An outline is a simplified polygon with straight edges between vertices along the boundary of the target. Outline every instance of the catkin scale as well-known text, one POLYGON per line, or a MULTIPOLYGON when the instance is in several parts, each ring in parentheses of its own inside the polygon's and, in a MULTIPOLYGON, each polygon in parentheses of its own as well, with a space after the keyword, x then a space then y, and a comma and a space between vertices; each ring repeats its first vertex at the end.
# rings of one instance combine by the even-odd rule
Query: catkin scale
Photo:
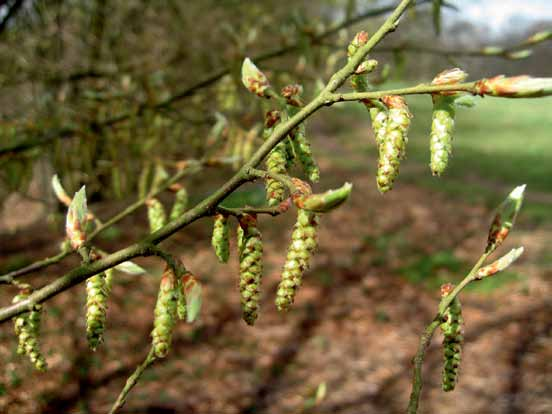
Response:
POLYGON ((163 358, 167 355, 171 345, 173 328, 176 322, 178 295, 176 277, 168 265, 162 276, 159 289, 158 296, 154 312, 154 327, 151 334, 152 338, 152 344, 155 356, 159 358, 163 358))
POLYGON ((430 138, 430 167, 433 175, 440 176, 445 170, 448 164, 449 157, 452 152, 452 143, 454 127, 454 120, 455 112, 453 103, 455 99, 449 96, 434 96, 433 101, 433 105, 432 122, 430 138))
POLYGON ((298 216, 292 234, 292 240, 289 246, 285 263, 283 268, 281 280, 276 295, 276 305, 279 311, 286 311, 293 304, 296 292, 302 282, 303 273, 309 268, 310 259, 317 247, 317 234, 318 218, 317 214, 300 209, 298 209, 298 216))
MULTIPOLYGON (((440 326, 444 336, 443 343, 444 363, 442 377, 442 389, 446 392, 454 390, 458 380, 459 368, 461 359, 462 343, 463 342, 462 327, 463 321, 460 301, 456 297, 446 311, 443 317, 443 321, 440 326)), ((452 285, 444 285, 442 288, 442 293, 445 297, 452 289, 452 285)))
POLYGON ((211 242, 218 260, 222 263, 227 263, 229 256, 229 232, 228 217, 222 214, 217 214, 215 217, 211 242))
POLYGON ((378 146, 379 152, 378 170, 376 179, 378 188, 382 194, 392 189, 393 183, 399 173, 400 161, 406 156, 406 144, 408 140, 407 134, 410 124, 410 120, 412 116, 404 99, 399 96, 387 96, 381 99, 389 109, 388 114, 385 134, 378 146))
POLYGON ((86 331, 88 343, 90 348, 95 351, 99 345, 103 342, 103 333, 105 328, 107 305, 107 294, 108 288, 106 284, 106 277, 104 273, 100 273, 87 279, 86 284, 86 291, 87 295, 86 302, 86 331))
POLYGON ((380 143, 383 142, 386 133, 387 119, 388 118, 386 110, 376 107, 370 107, 369 111, 371 119, 373 131, 374 131, 374 137, 377 145, 379 148, 380 143))
POLYGON ((262 257, 263 249, 261 234, 256 225, 256 217, 252 215, 245 215, 240 218, 240 226, 243 232, 239 237, 240 263, 240 277, 239 286, 243 318, 246 323, 250 325, 254 324, 258 316, 260 296, 260 287, 263 269, 262 257))
MULTIPOLYGON (((22 314, 14 318, 14 330, 18 338, 18 344, 17 353, 21 355, 26 354, 37 370, 44 371, 47 369, 47 364, 40 350, 39 341, 41 318, 41 305, 35 305, 31 311, 22 314)), ((24 291, 14 297, 13 302, 15 303, 21 301, 29 296, 29 292, 24 291)))

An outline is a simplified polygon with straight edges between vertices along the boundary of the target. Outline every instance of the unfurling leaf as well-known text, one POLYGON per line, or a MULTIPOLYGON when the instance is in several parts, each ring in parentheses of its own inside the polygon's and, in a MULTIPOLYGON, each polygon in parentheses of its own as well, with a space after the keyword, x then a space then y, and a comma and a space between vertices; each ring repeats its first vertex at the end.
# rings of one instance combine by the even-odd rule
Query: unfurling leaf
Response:
POLYGON ((190 273, 186 273, 182 278, 182 288, 184 292, 184 297, 186 305, 186 322, 191 323, 195 321, 200 313, 201 308, 202 304, 202 287, 198 280, 190 273))
POLYGON ((490 253, 492 252, 501 245, 508 235, 515 222, 515 220, 520 209, 523 201, 526 185, 522 185, 515 188, 499 206, 497 210, 489 231, 486 253, 490 253))
POLYGON ((317 213, 323 213, 328 212, 336 208, 345 202, 351 193, 352 188, 352 184, 346 183, 341 187, 334 190, 329 190, 323 193, 309 195, 305 197, 297 197, 293 199, 298 208, 317 213))
POLYGON ((82 186, 80 190, 75 194, 69 206, 66 218, 66 234, 73 248, 78 249, 83 245, 86 240, 85 226, 86 224, 88 213, 87 207, 85 186, 82 186))
POLYGON ((487 79, 483 79, 477 82, 474 88, 476 94, 512 98, 532 98, 552 95, 552 78, 534 78, 527 75, 511 77, 507 77, 500 75, 487 79))
POLYGON ((55 194, 59 201, 63 204, 67 206, 71 205, 71 199, 66 192, 61 183, 56 173, 52 178, 52 187, 55 194))
POLYGON ((251 92, 261 97, 265 97, 266 91, 270 88, 270 84, 265 74, 257 68, 257 67, 248 57, 243 60, 241 76, 242 74, 242 81, 245 87, 251 92))
POLYGON ((132 275, 138 275, 143 274, 147 271, 145 269, 131 261, 125 261, 115 266, 115 269, 121 272, 132 275))
POLYGON ((512 264, 521 256, 524 251, 523 247, 513 249, 508 253, 499 259, 492 263, 479 269, 476 276, 476 279, 482 279, 493 275, 504 270, 512 264))

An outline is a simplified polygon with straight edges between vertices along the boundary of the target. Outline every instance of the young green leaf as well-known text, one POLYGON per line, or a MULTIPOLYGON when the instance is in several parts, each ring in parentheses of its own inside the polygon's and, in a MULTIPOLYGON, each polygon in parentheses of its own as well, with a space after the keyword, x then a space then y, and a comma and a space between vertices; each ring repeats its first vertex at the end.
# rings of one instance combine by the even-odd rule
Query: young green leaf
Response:
POLYGON ((85 226, 88 213, 87 207, 85 186, 82 186, 80 190, 75 194, 69 206, 66 218, 66 234, 73 248, 76 249, 80 248, 86 240, 85 226))
POLYGON ((489 231, 486 253, 491 253, 499 247, 508 235, 515 222, 523 201, 526 185, 522 185, 515 188, 499 206, 497 210, 489 231))
POLYGON ((515 248, 499 259, 492 263, 479 269, 476 276, 476 279, 480 279, 491 276, 495 274, 504 270, 511 265, 521 256, 524 251, 524 247, 518 247, 520 248, 515 248))
POLYGON ((186 321, 190 323, 194 322, 197 318, 200 312, 202 304, 202 286, 197 280, 191 273, 188 273, 182 277, 182 285, 184 291, 184 295, 186 306, 186 321))

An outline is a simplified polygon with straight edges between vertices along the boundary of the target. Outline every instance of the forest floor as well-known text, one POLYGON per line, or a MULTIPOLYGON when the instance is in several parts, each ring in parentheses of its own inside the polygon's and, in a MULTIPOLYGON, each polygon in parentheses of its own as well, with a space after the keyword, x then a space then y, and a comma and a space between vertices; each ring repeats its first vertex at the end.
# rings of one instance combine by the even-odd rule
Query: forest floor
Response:
MULTIPOLYGON (((210 248, 210 221, 195 223, 165 243, 167 249, 180 255, 186 266, 199 276, 205 290, 201 318, 192 325, 178 324, 169 356, 149 369, 129 397, 123 413, 250 414, 314 413, 321 414, 392 414, 404 412, 410 391, 411 362, 422 330, 436 312, 441 282, 461 280, 484 248, 493 209, 480 200, 474 202, 416 184, 414 179, 399 179, 394 190, 382 197, 375 188, 375 152, 372 146, 369 159, 359 146, 370 147, 370 142, 361 143, 361 127, 350 140, 339 141, 323 138, 333 132, 321 130, 322 149, 318 153, 324 178, 316 189, 333 187, 350 180, 355 187, 349 203, 321 218, 319 249, 289 314, 279 314, 274 307, 274 296, 294 219, 293 214, 259 220, 264 240, 264 272, 262 310, 254 328, 241 321, 238 293, 235 242, 229 264, 220 266, 210 248), (317 401, 314 395, 325 386, 326 394, 317 401)), ((435 335, 424 368, 425 384, 419 413, 460 414, 542 414, 552 412, 552 286, 552 224, 525 217, 522 209, 518 225, 498 254, 522 244, 527 251, 508 272, 476 284, 461 295, 465 322, 465 344, 459 384, 453 393, 441 392, 441 335, 435 335)), ((48 413, 107 413, 128 376, 147 354, 160 264, 151 258, 137 261, 151 271, 149 277, 118 274, 110 297, 106 342, 95 354, 87 351, 84 330, 83 286, 60 295, 45 306, 42 346, 51 370, 44 374, 34 373, 26 360, 15 355, 16 343, 9 324, 0 325, 0 412, 13 414, 48 413)), ((32 250, 33 259, 54 253, 58 234, 41 223, 10 237, 2 235, 2 262, 22 251, 32 250)), ((124 220, 119 237, 99 241, 105 249, 113 250, 137 239, 144 230, 145 214, 124 220)), ((74 257, 62 265, 52 267, 31 279, 39 285, 77 264, 74 257)), ((422 168, 414 160, 403 167, 403 177, 422 168)), ((0 295, 1 305, 8 304, 14 289, 4 288, 0 295)), ((251 186, 247 191, 259 191, 259 187, 251 186)))

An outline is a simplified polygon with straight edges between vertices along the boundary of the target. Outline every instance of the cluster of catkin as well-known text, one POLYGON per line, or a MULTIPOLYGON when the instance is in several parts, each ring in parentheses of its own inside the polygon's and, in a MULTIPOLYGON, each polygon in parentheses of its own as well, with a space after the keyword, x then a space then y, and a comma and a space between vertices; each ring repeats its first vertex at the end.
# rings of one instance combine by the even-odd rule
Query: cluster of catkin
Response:
MULTIPOLYGON (((33 309, 14 318, 14 329, 18 339, 17 353, 21 355, 27 355, 37 370, 44 371, 47 369, 47 363, 40 349, 39 343, 41 319, 41 305, 33 305, 33 309)), ((13 303, 15 303, 28 298, 31 289, 27 287, 23 287, 18 295, 14 296, 13 303)))
MULTIPOLYGON (((239 223, 237 229, 237 241, 239 264, 239 288, 243 319, 248 325, 253 325, 258 317, 260 306, 260 293, 263 270, 263 248, 262 237, 257 224, 257 218, 255 214, 244 214, 239 216, 239 223)), ((293 302, 296 291, 301 284, 302 275, 309 267, 310 258, 317 246, 317 229, 318 219, 317 214, 298 208, 298 215, 293 232, 276 297, 276 305, 279 310, 287 310, 293 302)), ((220 262, 226 263, 229 257, 229 226, 228 217, 222 214, 217 214, 214 221, 212 237, 212 246, 220 262)))
MULTIPOLYGON (((266 169, 272 176, 287 175, 296 162, 301 165, 306 176, 312 182, 318 182, 320 175, 320 170, 314 158, 310 143, 306 135, 306 126, 304 121, 290 132, 288 136, 274 147, 266 158, 266 169)), ((281 94, 286 103, 283 111, 273 110, 266 113, 263 135, 265 139, 269 138, 282 120, 291 117, 297 113, 303 104, 301 99, 302 89, 301 85, 288 85, 282 89, 281 94)), ((267 203, 271 206, 277 205, 285 199, 286 187, 281 181, 273 177, 267 177, 266 184, 267 203)))
MULTIPOLYGON (((379 156, 376 180, 379 191, 384 193, 392 189, 393 184, 399 173, 400 162, 406 157, 406 148, 412 115, 404 98, 400 96, 390 95, 377 100, 365 100, 361 101, 369 111, 379 156)), ((430 135, 430 168, 433 174, 439 176, 443 174, 448 164, 449 158, 452 152, 452 140, 454 129, 455 105, 459 104, 461 96, 454 92, 440 92, 432 95, 433 104, 432 123, 430 135)), ((369 86, 365 76, 377 66, 377 62, 369 58, 361 63, 351 78, 351 85, 356 92, 366 92, 369 86)), ((464 81, 468 74, 457 68, 442 71, 432 81, 432 85, 451 85, 464 81)), ((368 33, 359 31, 349 45, 347 51, 350 60, 368 40, 368 33)))

